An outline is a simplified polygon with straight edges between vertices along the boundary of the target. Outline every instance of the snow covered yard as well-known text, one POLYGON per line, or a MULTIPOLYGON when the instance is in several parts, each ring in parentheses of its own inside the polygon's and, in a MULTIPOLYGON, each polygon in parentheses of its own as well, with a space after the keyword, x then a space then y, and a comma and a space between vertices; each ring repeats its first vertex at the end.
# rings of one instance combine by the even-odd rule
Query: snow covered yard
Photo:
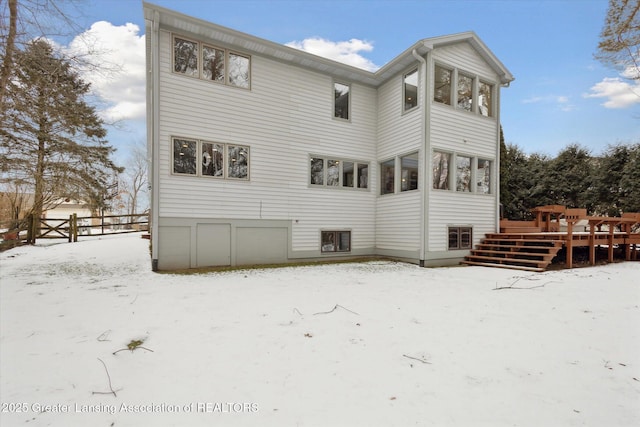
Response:
POLYGON ((21 247, 0 254, 0 399, 2 403, 0 426, 15 426, 435 426, 638 426, 640 417, 640 262, 630 262, 590 268, 534 273, 476 267, 426 269, 402 263, 376 262, 227 272, 192 275, 157 274, 150 271, 148 241, 135 234, 47 246, 21 247), (133 349, 114 353, 131 343, 133 349))

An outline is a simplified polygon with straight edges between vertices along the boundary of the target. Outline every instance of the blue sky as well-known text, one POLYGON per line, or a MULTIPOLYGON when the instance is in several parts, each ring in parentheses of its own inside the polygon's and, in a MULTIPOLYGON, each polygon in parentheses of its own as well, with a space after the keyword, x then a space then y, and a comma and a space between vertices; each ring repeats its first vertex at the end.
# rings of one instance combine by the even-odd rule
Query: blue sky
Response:
MULTIPOLYGON (((320 38, 322 53, 329 56, 342 53, 371 66, 382 66, 420 39, 471 30, 475 31, 517 79, 509 87, 502 90, 501 119, 507 143, 517 144, 527 153, 535 152, 553 155, 568 144, 577 143, 599 155, 608 144, 640 142, 640 86, 633 87, 614 70, 603 66, 593 58, 608 5, 607 0, 450 0, 378 0, 295 1, 275 0, 156 0, 152 3, 282 44, 320 38)), ((97 21, 106 21, 98 32, 109 41, 115 62, 122 60, 132 66, 125 68, 120 82, 95 82, 105 99, 122 118, 121 130, 110 130, 111 142, 118 147, 144 139, 144 119, 141 113, 142 76, 144 23, 141 2, 136 0, 92 0, 89 7, 81 8, 76 22, 88 30, 97 21)))

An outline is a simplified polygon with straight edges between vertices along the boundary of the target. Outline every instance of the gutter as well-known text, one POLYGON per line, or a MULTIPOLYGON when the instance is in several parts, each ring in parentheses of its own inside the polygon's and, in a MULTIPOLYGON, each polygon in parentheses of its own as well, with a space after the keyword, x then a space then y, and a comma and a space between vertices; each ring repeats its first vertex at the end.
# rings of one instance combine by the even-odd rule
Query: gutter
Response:
MULTIPOLYGON (((414 48, 411 53, 414 58, 420 63, 422 88, 422 95, 423 113, 421 117, 421 131, 422 149, 420 150, 419 163, 422 164, 420 184, 421 189, 420 194, 420 226, 419 230, 420 236, 419 260, 420 266, 424 266, 425 262, 426 248, 426 219, 427 197, 428 188, 427 169, 426 162, 429 157, 427 153, 428 143, 428 133, 427 120, 429 113, 427 105, 429 105, 428 88, 428 83, 427 62, 423 57, 418 54, 417 49, 414 48)), ((431 49, 425 44, 423 45, 429 49, 427 53, 430 56, 431 49)))

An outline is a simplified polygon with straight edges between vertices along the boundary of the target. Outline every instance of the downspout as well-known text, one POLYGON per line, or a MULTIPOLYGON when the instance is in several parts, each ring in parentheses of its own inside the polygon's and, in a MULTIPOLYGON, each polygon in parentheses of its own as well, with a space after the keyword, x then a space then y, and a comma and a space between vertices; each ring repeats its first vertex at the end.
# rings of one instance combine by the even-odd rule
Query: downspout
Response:
POLYGON ((427 185, 428 181, 426 177, 427 173, 426 160, 428 159, 427 150, 427 106, 428 102, 427 93, 427 63, 425 59, 417 53, 417 49, 413 49, 412 54, 415 59, 420 62, 421 73, 420 71, 423 90, 422 91, 423 113, 421 117, 421 132, 422 148, 420 151, 419 162, 422 166, 422 171, 420 174, 420 226, 419 231, 420 235, 419 244, 419 265, 424 268, 426 248, 425 232, 426 210, 427 203, 426 202, 427 185))
POLYGON ((152 158, 151 165, 152 180, 151 197, 151 215, 152 219, 151 236, 151 245, 152 271, 158 271, 158 265, 159 213, 160 158, 159 153, 159 73, 159 22, 160 20, 159 11, 155 10, 153 14, 151 41, 151 67, 147 72, 147 78, 151 77, 151 87, 147 86, 147 88, 150 92, 147 97, 147 102, 151 104, 151 125, 148 129, 151 146, 151 154, 152 158))
POLYGON ((495 191, 496 199, 494 208, 496 217, 495 224, 495 233, 500 231, 500 179, 501 172, 500 151, 500 133, 501 127, 500 112, 501 100, 500 102, 501 91, 501 87, 509 87, 510 82, 497 85, 495 105, 496 114, 497 138, 495 162, 496 166, 495 181, 495 191))

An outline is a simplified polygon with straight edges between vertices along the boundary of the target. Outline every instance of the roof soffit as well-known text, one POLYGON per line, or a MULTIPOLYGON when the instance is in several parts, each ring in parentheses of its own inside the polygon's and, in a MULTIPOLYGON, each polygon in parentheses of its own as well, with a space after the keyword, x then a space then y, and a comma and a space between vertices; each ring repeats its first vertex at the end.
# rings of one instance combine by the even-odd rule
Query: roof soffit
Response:
POLYGON ((514 77, 473 32, 469 32, 425 39, 419 41, 375 72, 371 72, 260 38, 145 2, 143 2, 145 20, 153 20, 154 11, 158 12, 160 28, 196 38, 202 41, 214 44, 223 44, 228 48, 251 54, 261 55, 283 62, 309 69, 341 79, 376 87, 417 62, 412 54, 414 50, 423 57, 429 51, 440 46, 464 42, 470 43, 501 77, 501 83, 509 83, 514 77))

